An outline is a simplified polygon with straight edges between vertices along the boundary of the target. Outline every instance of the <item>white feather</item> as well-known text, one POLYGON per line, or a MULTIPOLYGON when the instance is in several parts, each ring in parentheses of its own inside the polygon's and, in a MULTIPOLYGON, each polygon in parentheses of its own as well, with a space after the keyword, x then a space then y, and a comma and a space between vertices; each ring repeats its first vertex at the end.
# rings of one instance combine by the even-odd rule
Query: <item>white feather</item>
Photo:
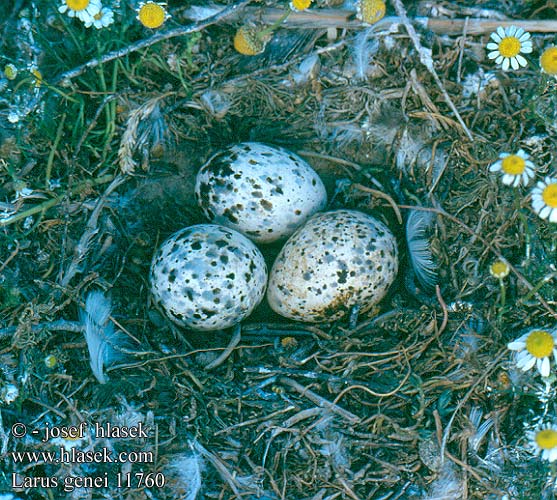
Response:
POLYGON ((463 498, 464 486, 462 479, 454 469, 454 467, 451 462, 445 461, 437 479, 431 484, 429 494, 421 498, 424 500, 457 500, 463 498))
POLYGON ((429 290, 435 287, 437 283, 437 266, 434 260, 429 241, 427 236, 427 232, 433 222, 433 214, 429 212, 417 210, 411 210, 406 223, 406 237, 410 262, 418 280, 423 287, 429 290))
POLYGON ((311 54, 304 59, 298 66, 291 71, 291 76, 295 84, 300 85, 304 84, 310 80, 318 74, 320 67, 320 60, 318 54, 311 54))
POLYGON ((353 124, 340 124, 330 128, 330 140, 334 142, 341 148, 345 147, 353 143, 359 145, 364 141, 365 133, 361 128, 353 124))
POLYGON ((111 312, 111 301, 101 292, 95 291, 89 293, 85 302, 85 310, 80 310, 80 319, 84 326, 85 339, 88 347, 90 358, 90 365, 94 375, 101 384, 105 384, 108 380, 107 376, 104 372, 104 367, 122 358, 122 353, 117 347, 122 345, 122 337, 119 333, 115 331, 113 323, 109 319, 111 312))
POLYGON ((353 57, 356 68, 355 75, 357 80, 362 80, 366 79, 366 76, 369 65, 373 57, 377 53, 379 46, 379 42, 377 38, 371 38, 374 33, 374 26, 361 31, 354 39, 353 46, 353 57))
POLYGON ((173 492, 176 498, 183 500, 195 500, 202 486, 202 475, 203 463, 201 458, 196 452, 186 453, 176 456, 168 465, 165 470, 167 475, 173 479, 173 492))

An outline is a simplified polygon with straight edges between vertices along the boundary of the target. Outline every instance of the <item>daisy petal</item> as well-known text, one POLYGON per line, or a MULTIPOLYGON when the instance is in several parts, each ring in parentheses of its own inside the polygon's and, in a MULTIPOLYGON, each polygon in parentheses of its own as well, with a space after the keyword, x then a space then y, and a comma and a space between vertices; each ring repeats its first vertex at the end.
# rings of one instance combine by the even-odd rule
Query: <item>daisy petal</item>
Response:
POLYGON ((544 205, 544 207, 540 210, 538 214, 540 218, 545 219, 547 219, 552 211, 550 207, 544 205))
POLYGON ((537 366, 538 370, 543 377, 548 377, 550 373, 550 364, 548 356, 537 360, 537 366))
POLYGON ((491 172, 495 172, 500 171, 502 167, 502 163, 501 161, 497 161, 497 162, 490 166, 489 171, 491 172))
POLYGON ((495 43, 499 44, 502 40, 502 38, 498 33, 494 32, 495 33, 492 33, 490 37, 495 43))
POLYGON ((504 174, 502 178, 502 180, 503 184, 507 185, 511 185, 512 184, 514 180, 514 176, 509 174, 504 174))
POLYGON ((521 363, 517 362, 517 367, 523 371, 527 371, 531 369, 536 363, 536 359, 532 356, 527 357, 529 358, 525 358, 524 362, 521 363))
MULTIPOLYGON (((527 61, 524 57, 519 54, 517 55, 516 55, 514 59, 517 61, 520 66, 525 67, 527 66, 527 61)), ((516 67, 515 69, 517 69, 516 67)))

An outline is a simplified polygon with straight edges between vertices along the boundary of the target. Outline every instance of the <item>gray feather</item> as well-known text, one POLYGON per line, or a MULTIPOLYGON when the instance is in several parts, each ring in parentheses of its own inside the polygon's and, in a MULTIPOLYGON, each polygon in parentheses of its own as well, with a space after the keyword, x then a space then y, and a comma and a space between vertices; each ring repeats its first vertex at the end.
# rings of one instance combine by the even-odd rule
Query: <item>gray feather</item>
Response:
POLYGON ((107 376, 104 372, 104 368, 117 360, 122 358, 122 352, 117 348, 123 344, 123 336, 115 330, 113 324, 110 320, 111 308, 111 301, 101 292, 95 291, 89 293, 86 299, 85 306, 85 310, 80 310, 80 319, 84 326, 85 339, 88 347, 90 358, 90 365, 94 375, 101 384, 105 384, 108 380, 107 376))
POLYGON ((428 236, 428 233, 433 223, 433 214, 429 212, 417 210, 412 210, 407 218, 406 227, 406 235, 409 258, 410 262, 418 280, 423 287, 428 290, 433 289, 438 282, 438 271, 436 262, 434 260, 428 236))

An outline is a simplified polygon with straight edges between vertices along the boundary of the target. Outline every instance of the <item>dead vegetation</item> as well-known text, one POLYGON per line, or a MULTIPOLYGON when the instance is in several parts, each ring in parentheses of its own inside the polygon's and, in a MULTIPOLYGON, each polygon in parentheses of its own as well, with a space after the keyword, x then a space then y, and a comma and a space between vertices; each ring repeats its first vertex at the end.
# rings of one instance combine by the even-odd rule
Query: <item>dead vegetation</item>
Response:
MULTIPOLYGON (((49 2, 21 0, 3 29, 4 60, 21 66, 37 55, 44 82, 37 88, 28 72, 5 84, 0 111, 1 211, 0 280, 0 396, 0 446, 2 453, 0 492, 12 491, 12 473, 31 477, 109 476, 110 486, 68 492, 43 486, 15 494, 25 498, 236 498, 332 500, 337 499, 445 499, 554 498, 554 468, 530 453, 525 431, 555 418, 555 393, 533 374, 518 371, 506 344, 531 327, 552 327, 555 322, 555 228, 532 211, 527 189, 506 187, 488 169, 501 152, 523 148, 533 157, 538 180, 555 171, 555 83, 539 74, 536 57, 521 71, 501 72, 486 56, 485 46, 495 20, 542 21, 556 15, 552 2, 388 2, 388 17, 375 26, 363 26, 337 7, 314 1, 317 19, 307 28, 295 15, 276 33, 263 54, 249 58, 234 53, 232 41, 245 1, 212 20, 190 21, 188 5, 169 5, 176 37, 153 34, 138 27, 129 4, 123 1, 114 35, 88 31, 55 12, 49 2), (381 217, 396 232, 404 259, 397 281, 374 314, 332 324, 306 325, 287 323, 262 304, 239 331, 200 335, 174 327, 150 304, 148 271, 154 250, 172 231, 203 220, 192 196, 195 172, 211 154, 226 145, 248 139, 284 146, 304 156, 324 178, 332 208, 354 207, 381 217), (149 437, 143 441, 87 438, 75 445, 82 450, 153 451, 152 463, 84 464, 15 463, 11 451, 55 449, 31 435, 17 440, 9 431, 16 421, 34 427, 78 425, 80 421, 149 426, 149 437), (127 339, 119 363, 105 368, 109 383, 101 385, 90 370, 88 349, 79 317, 89 292, 102 289, 112 302, 110 321, 127 339), (406 254, 405 221, 412 209, 434 214, 426 236, 438 282, 428 290, 415 276, 406 254), (116 489, 116 474, 141 472, 165 475, 166 485, 116 489), (435 22, 463 19, 487 21, 483 33, 466 22, 458 33, 433 32, 414 20, 421 15, 435 22), (494 259, 503 258, 511 267, 502 302, 500 282, 488 273, 494 259), (21 31, 21 19, 27 19, 36 31, 21 31), (8 118, 15 109, 22 116, 16 122, 8 118)), ((246 19, 268 19, 283 4, 251 2, 246 19)), ((553 32, 534 35, 535 54, 554 40, 553 32)), ((262 249, 270 262, 279 248, 262 249)))

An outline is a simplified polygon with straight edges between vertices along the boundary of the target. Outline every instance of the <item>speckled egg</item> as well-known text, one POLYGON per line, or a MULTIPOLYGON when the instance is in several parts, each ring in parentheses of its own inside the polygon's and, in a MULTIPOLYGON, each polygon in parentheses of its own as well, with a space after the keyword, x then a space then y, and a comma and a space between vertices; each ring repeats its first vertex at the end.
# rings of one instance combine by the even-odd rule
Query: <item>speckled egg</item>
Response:
POLYGON ((309 322, 324 322, 341 318, 355 306, 360 306, 360 312, 366 312, 381 300, 394 280, 398 269, 397 247, 395 237, 385 225, 374 218, 358 211, 342 209, 315 215, 288 240, 277 257, 271 271, 268 285, 267 298, 272 309, 283 316, 291 319, 309 322))
POLYGON ((167 239, 154 255, 150 273, 151 290, 156 301, 171 320, 180 325, 196 330, 215 330, 229 327, 238 323, 248 316, 264 297, 267 275, 267 269, 262 255, 252 242, 240 233, 225 227, 209 224, 201 224, 182 229, 167 239))
POLYGON ((254 241, 260 243, 268 243, 288 237, 312 215, 325 207, 327 200, 326 190, 318 174, 299 156, 281 147, 272 147, 261 143, 247 142, 232 146, 214 155, 198 172, 196 180, 196 198, 206 217, 212 222, 236 229, 254 241))

